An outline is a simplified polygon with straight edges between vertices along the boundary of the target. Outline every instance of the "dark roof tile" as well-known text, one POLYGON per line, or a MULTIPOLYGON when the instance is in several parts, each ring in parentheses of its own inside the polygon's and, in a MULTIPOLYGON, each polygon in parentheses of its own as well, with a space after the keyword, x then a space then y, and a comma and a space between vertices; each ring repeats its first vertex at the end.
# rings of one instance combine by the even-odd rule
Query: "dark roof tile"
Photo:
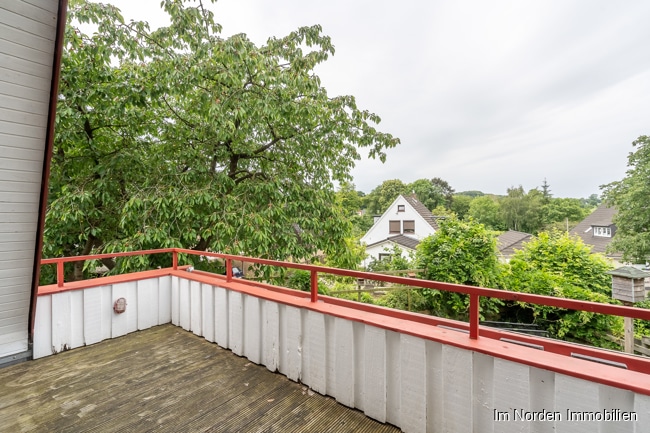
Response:
POLYGON ((420 241, 414 238, 400 234, 399 235, 395 235, 379 241, 367 246, 369 247, 380 244, 384 242, 389 241, 393 242, 401 246, 414 250, 420 242, 420 241))
POLYGON ((497 244, 499 251, 503 256, 508 258, 514 254, 515 250, 519 250, 523 248, 523 244, 531 239, 532 235, 527 233, 511 230, 507 231, 498 236, 497 240, 497 244))
POLYGON ((405 200, 420 214, 420 216, 436 230, 440 229, 437 224, 436 218, 426 206, 420 202, 413 196, 404 196, 405 200))
MULTIPOLYGON (((592 246, 592 252, 606 254, 608 245, 610 244, 615 233, 615 226, 612 221, 616 213, 616 209, 602 204, 581 222, 571 230, 570 234, 579 236, 585 244, 592 246), (600 227, 611 227, 611 231, 612 237, 596 236, 593 235, 593 226, 600 227)), ((613 256, 620 256, 620 253, 607 254, 613 256)))

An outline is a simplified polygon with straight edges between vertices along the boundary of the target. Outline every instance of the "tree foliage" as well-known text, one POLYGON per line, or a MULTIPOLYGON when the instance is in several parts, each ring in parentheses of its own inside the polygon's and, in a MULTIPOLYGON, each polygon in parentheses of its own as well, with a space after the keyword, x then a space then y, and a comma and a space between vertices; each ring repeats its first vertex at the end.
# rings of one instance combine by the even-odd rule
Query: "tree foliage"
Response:
POLYGON ((406 187, 408 194, 415 194, 417 198, 427 209, 431 210, 440 205, 445 205, 445 197, 442 191, 428 179, 419 179, 409 184, 406 187))
MULTIPOLYGON (((430 280, 476 286, 497 288, 501 286, 500 277, 501 273, 495 237, 483 225, 472 220, 462 221, 453 217, 439 221, 439 230, 433 235, 422 240, 417 248, 416 266, 421 269, 423 278, 430 280)), ((452 292, 424 289, 423 292, 429 300, 432 310, 438 314, 448 317, 463 318, 467 315, 468 307, 467 296, 452 292)), ((501 302, 495 299, 481 298, 482 315, 487 316, 496 313, 501 302)))
POLYGON ((392 244, 391 248, 384 248, 385 252, 390 256, 382 259, 373 259, 367 266, 366 270, 370 272, 404 270, 413 269, 414 256, 410 252, 405 256, 404 251, 398 244, 392 244))
POLYGON ((485 225, 488 229, 495 230, 505 230, 506 228, 505 222, 503 221, 501 207, 499 202, 496 197, 489 195, 484 195, 476 198, 471 201, 468 213, 468 215, 476 221, 485 225))
POLYGON ((512 187, 507 189, 507 196, 502 199, 500 203, 505 224, 508 229, 531 233, 536 233, 543 228, 544 224, 543 202, 544 196, 542 192, 535 188, 526 193, 521 185, 518 187, 512 187))
POLYGON ((265 45, 256 46, 242 34, 223 39, 211 13, 199 5, 193 8, 177 0, 164 0, 162 4, 172 23, 152 32, 144 22, 125 22, 115 7, 78 1, 71 4, 63 61, 57 125, 45 238, 46 255, 74 255, 88 252, 131 250, 174 246, 277 258, 312 258, 319 250, 330 254, 343 248, 350 228, 335 203, 333 182, 350 181, 350 170, 365 148, 371 158, 385 159, 384 151, 400 141, 375 129, 380 117, 357 107, 354 96, 329 96, 313 69, 334 53, 333 45, 320 26, 302 27, 282 38, 270 38, 265 45), (89 36, 73 23, 94 23, 97 32, 89 36))
POLYGON ((463 195, 468 196, 472 198, 475 198, 480 197, 485 195, 486 194, 481 191, 475 190, 472 190, 468 191, 463 191, 456 193, 459 195, 463 195))
POLYGON ((454 194, 451 205, 451 209, 456 215, 460 219, 464 219, 469 213, 471 203, 475 200, 471 197, 466 195, 458 194, 454 194))
POLYGON ((430 179, 419 179, 411 183, 407 187, 409 193, 414 193, 419 201, 427 207, 427 209, 431 210, 437 207, 443 207, 447 209, 451 209, 453 198, 454 189, 444 180, 438 177, 430 179))
POLYGON ((432 179, 419 179, 409 184, 406 184, 398 179, 387 180, 383 182, 370 192, 365 198, 367 210, 372 214, 383 214, 393 201, 400 195, 408 195, 415 194, 416 197, 427 209, 432 210, 437 207, 443 207, 450 210, 453 199, 453 188, 444 180, 437 177, 432 179))
MULTIPOLYGON (((611 299, 610 277, 605 272, 611 269, 611 265, 603 256, 591 254, 589 249, 580 239, 561 232, 543 232, 524 245, 523 250, 517 251, 508 265, 498 263, 494 237, 480 224, 471 221, 462 221, 452 218, 440 222, 440 230, 434 235, 422 241, 418 247, 417 267, 423 269, 423 277, 432 280, 486 287, 503 288, 515 291, 603 303, 617 303, 611 299)), ((481 298, 481 315, 505 321, 536 323, 549 332, 553 337, 606 347, 617 347, 607 339, 607 334, 619 335, 622 329, 622 320, 616 317, 515 302, 505 302, 481 298)), ((468 302, 465 296, 449 292, 423 289, 419 293, 430 311, 435 314, 456 319, 466 319, 468 302)))
POLYGON ((625 176, 622 180, 611 183, 602 187, 605 201, 616 208, 617 214, 614 219, 617 229, 616 234, 611 245, 612 250, 623 252, 623 259, 642 264, 650 259, 650 210, 647 205, 650 194, 650 136, 643 135, 632 143, 636 150, 628 155, 628 169, 625 176))
POLYGON ((580 199, 570 198, 552 198, 546 206, 546 216, 548 224, 557 223, 564 223, 568 221, 570 225, 574 225, 584 219, 589 213, 590 209, 583 205, 580 199))
POLYGON ((587 198, 583 198, 579 199, 583 207, 587 208, 588 209, 593 209, 600 205, 603 202, 598 194, 592 194, 587 198))
POLYGON ((339 187, 336 193, 335 204, 340 207, 346 219, 348 219, 352 226, 352 230, 351 234, 352 238, 357 239, 367 232, 373 224, 373 217, 367 213, 360 213, 364 206, 364 193, 360 191, 356 191, 353 183, 345 181, 340 183, 339 187))
POLYGON ((512 267, 524 267, 526 271, 543 271, 561 277, 568 283, 579 286, 594 292, 609 295, 611 291, 611 278, 606 272, 612 269, 610 262, 600 254, 591 254, 590 247, 586 246, 579 237, 570 235, 565 232, 553 231, 551 232, 542 232, 525 244, 524 249, 516 251, 510 262, 512 267))
POLYGON ((355 190, 355 185, 351 182, 345 181, 340 183, 339 187, 336 193, 336 204, 340 206, 347 217, 351 217, 357 215, 363 206, 363 198, 358 191, 355 190))
MULTIPOLYGON (((590 249, 577 237, 573 237, 563 232, 543 232, 524 245, 523 249, 516 252, 510 261, 510 272, 505 278, 507 289, 516 291, 604 303, 612 303, 610 277, 606 272, 612 268, 611 264, 602 256, 590 253, 590 249)), ((505 315, 515 320, 536 323, 547 329, 554 337, 588 343, 606 347, 614 347, 605 336, 609 333, 619 333, 622 325, 620 318, 579 311, 574 311, 537 305, 521 304, 512 304, 505 315)))
POLYGON ((439 203, 436 205, 444 205, 447 209, 451 209, 453 199, 453 195, 455 191, 448 182, 438 177, 433 177, 430 181, 434 187, 444 198, 444 203, 439 203))
POLYGON ((439 230, 433 235, 428 237, 421 241, 417 248, 418 256, 418 269, 423 269, 423 276, 427 279, 469 285, 487 287, 498 287, 498 257, 495 237, 483 225, 472 220, 462 221, 456 218, 451 217, 439 221, 439 230))
POLYGON ((384 181, 364 197, 366 208, 371 215, 381 215, 399 195, 404 195, 408 194, 408 186, 398 179, 393 179, 384 181))

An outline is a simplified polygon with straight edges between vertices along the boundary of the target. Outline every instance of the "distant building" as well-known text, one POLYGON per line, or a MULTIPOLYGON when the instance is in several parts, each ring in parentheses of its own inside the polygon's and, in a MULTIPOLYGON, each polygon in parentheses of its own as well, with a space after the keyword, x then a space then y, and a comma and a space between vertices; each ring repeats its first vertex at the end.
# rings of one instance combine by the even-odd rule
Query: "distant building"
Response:
POLYGON ((365 267, 373 260, 379 260, 388 257, 395 243, 402 249, 404 258, 408 258, 409 253, 414 252, 421 239, 434 234, 438 227, 436 219, 426 207, 413 196, 407 197, 400 195, 395 200, 381 216, 375 218, 375 223, 361 239, 361 243, 366 244, 366 250, 368 257, 363 263, 365 267))
POLYGON ((523 249, 523 244, 531 239, 533 235, 528 233, 512 230, 508 230, 497 237, 497 245, 502 261, 508 262, 517 249, 518 250, 523 249))
POLYGON ((601 253, 616 261, 620 261, 622 254, 618 252, 607 252, 607 249, 613 238, 616 232, 616 227, 612 220, 616 214, 616 209, 602 204, 597 208, 581 222, 571 230, 570 234, 579 236, 585 244, 591 246, 593 253, 601 253))

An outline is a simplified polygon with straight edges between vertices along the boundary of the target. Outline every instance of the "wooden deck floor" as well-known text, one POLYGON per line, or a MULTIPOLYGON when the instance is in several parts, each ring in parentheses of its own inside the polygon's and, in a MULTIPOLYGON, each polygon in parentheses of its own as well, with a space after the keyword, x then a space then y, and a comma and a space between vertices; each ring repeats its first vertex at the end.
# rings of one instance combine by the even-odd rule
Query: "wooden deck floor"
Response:
POLYGON ((108 432, 112 431, 129 432, 367 432, 400 432, 397 428, 375 422, 361 413, 338 404, 333 399, 316 394, 304 387, 215 345, 175 326, 165 325, 90 346, 0 369, 0 431, 15 432, 108 432))

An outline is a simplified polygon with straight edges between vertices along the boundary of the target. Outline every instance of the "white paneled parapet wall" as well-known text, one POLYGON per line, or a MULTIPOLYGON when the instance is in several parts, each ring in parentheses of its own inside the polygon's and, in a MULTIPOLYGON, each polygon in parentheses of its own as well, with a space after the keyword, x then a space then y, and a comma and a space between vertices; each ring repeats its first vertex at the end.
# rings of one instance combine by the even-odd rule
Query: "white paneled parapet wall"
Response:
POLYGON ((86 344, 167 321, 284 375, 382 422, 394 424, 406 432, 469 432, 490 433, 513 432, 648 432, 650 422, 650 389, 648 375, 538 350, 484 337, 470 341, 467 334, 401 318, 391 317, 343 302, 309 302, 309 298, 235 281, 231 283, 196 273, 171 272, 172 276, 154 278, 40 296, 37 334, 46 333, 39 340, 39 354, 86 344), (125 297, 134 315, 117 318, 112 311, 112 302, 119 296, 125 297), (618 381, 630 381, 634 386, 611 386, 618 381), (596 421, 600 416, 617 421, 596 421))
POLYGON ((99 342, 106 339, 114 338, 171 321, 171 276, 166 275, 131 281, 110 283, 99 286, 39 294, 37 304, 33 350, 33 357, 36 359, 63 351, 99 342), (125 298, 127 303, 126 310, 120 314, 113 312, 113 303, 120 298, 125 298))
MULTIPOLYGON (((650 424, 650 396, 588 381, 396 331, 345 318, 346 308, 322 305, 324 313, 197 281, 172 276, 172 305, 180 305, 172 314, 171 322, 274 371, 278 371, 293 380, 302 382, 319 393, 332 396, 340 403, 361 410, 372 418, 398 426, 406 432, 478 432, 482 433, 521 432, 640 432, 650 424), (629 412, 637 417, 637 422, 567 421, 568 410, 582 417, 599 416, 604 410, 613 417, 629 412), (557 411, 563 421, 525 421, 531 417, 554 416, 557 411)), ((453 343, 467 335, 443 329, 453 343)), ((370 316, 357 311, 352 313, 364 320, 370 316)), ((589 361, 570 360, 585 363, 589 361)))

